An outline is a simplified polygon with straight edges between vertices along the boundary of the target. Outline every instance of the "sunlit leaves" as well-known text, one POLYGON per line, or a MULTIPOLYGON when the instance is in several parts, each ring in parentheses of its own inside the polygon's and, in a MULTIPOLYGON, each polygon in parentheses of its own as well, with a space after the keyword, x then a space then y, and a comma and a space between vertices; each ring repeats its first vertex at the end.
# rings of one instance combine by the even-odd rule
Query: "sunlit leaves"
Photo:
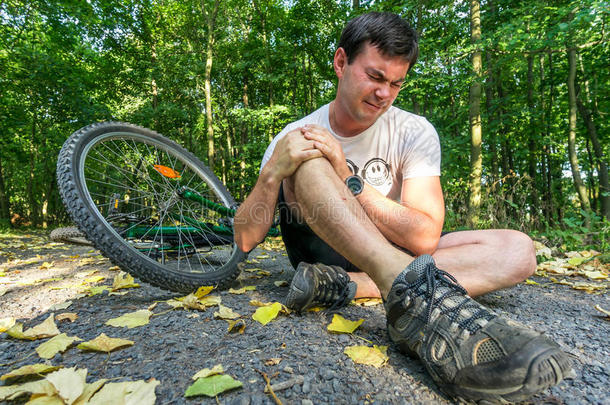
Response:
POLYGON ((282 304, 276 302, 269 305, 259 307, 252 316, 252 320, 253 319, 257 321, 263 325, 265 325, 277 317, 279 313, 282 308, 282 304))
POLYGON ((82 343, 77 346, 80 349, 84 350, 93 351, 110 352, 125 347, 132 346, 135 342, 125 339, 117 338, 113 338, 109 337, 102 332, 99 336, 92 340, 82 343))
POLYGON ((342 316, 338 314, 334 314, 333 318, 331 322, 327 327, 328 331, 336 333, 346 333, 350 334, 354 332, 364 321, 364 319, 360 319, 356 321, 351 321, 342 317, 342 316))
POLYGON ((200 378, 204 378, 212 375, 225 373, 222 365, 220 364, 215 364, 211 369, 207 368, 205 368, 197 372, 191 379, 196 380, 200 378))
POLYGON ((45 379, 53 384, 57 391, 58 396, 68 404, 72 404, 83 392, 85 387, 87 370, 85 369, 68 368, 66 369, 59 370, 47 376, 45 379))
POLYGON ((113 280, 112 289, 115 290, 129 288, 137 288, 141 286, 136 283, 133 277, 129 274, 121 271, 115 276, 113 280))
POLYGON ((145 325, 149 323, 149 320, 153 313, 148 310, 139 310, 139 311, 128 313, 116 318, 112 318, 106 322, 106 325, 118 327, 126 327, 130 329, 136 327, 145 325))
POLYGON ((23 326, 21 323, 17 323, 12 327, 5 332, 10 336, 19 339, 32 340, 46 338, 55 336, 60 333, 54 321, 54 315, 50 314, 48 318, 40 324, 24 331, 23 330, 23 326))
POLYGON ((226 319, 236 319, 240 317, 241 315, 235 312, 230 308, 219 304, 219 308, 217 312, 214 312, 214 316, 215 318, 226 319))
POLYGON ((373 347, 365 346, 349 346, 344 349, 344 353, 350 357, 355 363, 369 365, 379 368, 385 364, 388 360, 387 351, 387 347, 374 345, 373 347))
POLYGON ((0 333, 4 332, 11 328, 15 325, 16 321, 13 317, 6 317, 8 318, 4 318, 0 319, 0 333))
POLYGON ((66 333, 62 333, 41 344, 36 348, 36 351, 41 358, 46 359, 51 359, 58 353, 64 352, 70 345, 76 341, 80 341, 83 340, 75 336, 69 337, 66 333))

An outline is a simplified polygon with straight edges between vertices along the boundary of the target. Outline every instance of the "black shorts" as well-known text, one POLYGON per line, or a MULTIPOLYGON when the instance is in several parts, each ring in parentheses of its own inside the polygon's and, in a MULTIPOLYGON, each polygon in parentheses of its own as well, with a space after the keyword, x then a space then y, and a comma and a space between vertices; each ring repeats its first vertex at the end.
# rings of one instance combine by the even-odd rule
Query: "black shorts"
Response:
MULTIPOLYGON (((361 271, 347 259, 341 255, 325 242, 309 227, 305 221, 300 222, 293 217, 283 195, 283 186, 280 186, 280 190, 278 199, 281 233, 291 265, 296 269, 300 262, 313 263, 322 263, 328 265, 336 265, 341 267, 348 272, 357 272, 361 271)), ((395 247, 414 257, 413 253, 399 246, 394 244, 395 247)), ((442 232, 443 235, 451 232, 442 232)))

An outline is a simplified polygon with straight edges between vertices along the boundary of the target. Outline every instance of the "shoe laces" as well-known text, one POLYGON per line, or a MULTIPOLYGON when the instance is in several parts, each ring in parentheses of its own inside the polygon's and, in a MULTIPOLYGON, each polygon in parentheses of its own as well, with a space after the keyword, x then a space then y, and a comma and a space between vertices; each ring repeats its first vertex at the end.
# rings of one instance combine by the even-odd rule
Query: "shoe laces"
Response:
POLYGON ((323 271, 316 269, 318 273, 318 284, 313 301, 316 304, 331 304, 327 311, 331 311, 342 306, 349 295, 349 290, 347 287, 348 280, 343 279, 334 269, 327 271, 323 271))
POLYGON ((460 315, 462 310, 472 309, 472 315, 458 322, 458 328, 469 331, 472 335, 483 326, 479 323, 475 322, 480 319, 488 321, 494 318, 496 315, 486 309, 467 295, 467 291, 458 283, 455 277, 445 271, 439 269, 431 262, 426 264, 423 272, 416 280, 411 283, 407 283, 406 288, 414 292, 414 296, 423 296, 427 306, 425 318, 424 320, 426 324, 430 323, 434 308, 440 308, 440 314, 447 315, 448 319, 454 324, 460 315), (446 305, 451 297, 456 297, 459 302, 454 306, 446 305), (447 290, 435 298, 438 291, 444 288, 447 290))

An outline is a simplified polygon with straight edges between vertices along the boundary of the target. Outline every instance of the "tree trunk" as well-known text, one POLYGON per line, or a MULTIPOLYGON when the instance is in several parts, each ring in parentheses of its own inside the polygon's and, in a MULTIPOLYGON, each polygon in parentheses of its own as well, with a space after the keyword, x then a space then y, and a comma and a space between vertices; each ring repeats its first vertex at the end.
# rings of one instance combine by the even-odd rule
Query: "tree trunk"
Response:
POLYGON ((603 217, 610 220, 610 191, 608 169, 606 162, 603 155, 603 150, 599 141, 595 124, 592 115, 579 98, 577 96, 576 101, 577 107, 582 118, 585 123, 589 137, 592 143, 597 162, 597 168, 599 176, 599 194, 601 202, 601 213, 603 217))
POLYGON ((358 0, 352 0, 352 7, 354 10, 359 8, 360 6, 360 1, 358 0))
POLYGON ((534 90, 533 57, 530 53, 527 58, 528 65, 527 80, 528 84, 527 91, 527 99, 529 118, 529 132, 528 147, 529 151, 528 158, 528 173, 531 180, 530 187, 531 187, 530 200, 530 206, 532 214, 532 221, 537 222, 539 210, 538 188, 537 175, 538 149, 536 139, 538 133, 536 121, 534 117, 536 109, 535 109, 533 92, 534 90))
POLYGON ((203 11, 207 21, 207 46, 206 53, 205 76, 205 94, 206 116, 206 121, 208 144, 208 165, 213 172, 214 168, 214 158, 215 152, 214 137, 213 120, 211 94, 211 75, 213 60, 213 51, 215 39, 214 33, 216 18, 219 6, 219 0, 214 0, 213 9, 211 12, 206 12, 205 7, 205 3, 202 3, 203 11))
POLYGON ((0 154, 0 225, 6 224, 10 224, 10 200, 9 200, 5 185, 3 173, 2 157, 0 154))
POLYGON ((38 207, 35 195, 35 189, 34 191, 36 177, 35 170, 36 150, 35 143, 35 139, 37 120, 37 115, 34 111, 32 122, 29 150, 29 180, 27 185, 27 189, 29 204, 29 218, 34 225, 38 225, 38 207))
POLYGON ((569 103, 569 124, 568 147, 569 159, 571 167, 574 186, 579 197, 581 208, 586 211, 590 211, 591 208, 587 193, 581 177, 576 149, 576 130, 577 108, 575 88, 576 62, 576 49, 570 48, 567 53, 568 59, 569 74, 567 82, 569 103))
MULTIPOLYGON (((486 51, 486 58, 488 73, 486 81, 485 92, 486 96, 485 100, 486 104, 485 103, 488 118, 487 125, 488 128, 492 127, 491 122, 497 119, 497 115, 493 110, 493 106, 492 106, 494 97, 493 90, 494 86, 493 79, 494 76, 491 70, 494 65, 490 51, 486 51)), ((490 131, 488 145, 489 143, 491 159, 490 158, 491 167, 490 175, 491 181, 491 192, 495 191, 495 186, 499 176, 499 172, 497 156, 496 131, 490 131)))
MULTIPOLYGON (((545 185, 543 189, 543 197, 541 202, 543 205, 543 211, 547 223, 551 223, 553 210, 552 189, 552 178, 550 170, 550 159, 549 146, 547 142, 543 142, 542 151, 542 167, 541 169, 543 181, 545 185)), ((540 108, 543 114, 543 122, 541 127, 544 128, 544 138, 548 139, 550 135, 549 132, 549 120, 550 116, 547 110, 545 101, 544 82, 545 77, 544 72, 544 54, 540 54, 539 59, 540 89, 540 108)))
MULTIPOLYGON (((470 227, 474 227, 479 223, 478 212, 480 207, 481 199, 482 154, 481 151, 482 135, 480 111, 482 61, 480 49, 475 49, 472 56, 472 63, 474 74, 473 82, 470 87, 469 102, 469 116, 471 139, 470 180, 469 212, 468 220, 470 227)), ((471 0, 470 5, 471 31, 471 41, 473 45, 478 46, 481 38, 480 5, 479 0, 471 0)))

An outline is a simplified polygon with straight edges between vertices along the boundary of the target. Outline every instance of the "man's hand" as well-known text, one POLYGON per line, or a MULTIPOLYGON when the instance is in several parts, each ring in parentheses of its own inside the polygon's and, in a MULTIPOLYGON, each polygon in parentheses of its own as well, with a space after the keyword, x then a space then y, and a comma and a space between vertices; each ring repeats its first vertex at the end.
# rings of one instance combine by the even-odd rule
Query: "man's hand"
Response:
POLYGON ((323 156, 322 152, 314 147, 314 140, 309 140, 304 137, 302 128, 298 128, 286 134, 277 144, 271 157, 263 170, 267 169, 270 170, 270 174, 274 179, 278 183, 285 178, 290 176, 294 173, 301 163, 305 161, 323 156))
POLYGON ((320 126, 311 124, 303 127, 303 134, 306 139, 314 141, 315 148, 321 152, 330 162, 338 176, 343 180, 350 176, 352 174, 347 164, 341 145, 331 133, 327 129, 320 126))

